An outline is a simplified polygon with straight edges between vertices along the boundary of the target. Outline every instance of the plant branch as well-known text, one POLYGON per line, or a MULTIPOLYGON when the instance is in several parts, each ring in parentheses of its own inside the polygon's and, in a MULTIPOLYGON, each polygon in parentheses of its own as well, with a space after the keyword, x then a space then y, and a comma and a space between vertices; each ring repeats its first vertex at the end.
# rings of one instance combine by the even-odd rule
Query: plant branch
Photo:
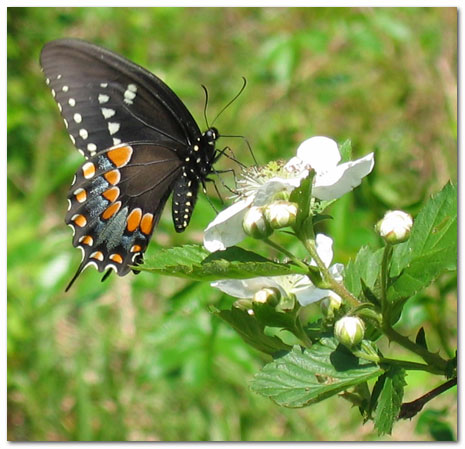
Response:
POLYGON ((457 377, 451 379, 438 387, 437 387, 419 398, 413 401, 407 403, 403 403, 401 407, 398 419, 407 419, 411 418, 421 411, 425 404, 440 394, 457 385, 457 377))

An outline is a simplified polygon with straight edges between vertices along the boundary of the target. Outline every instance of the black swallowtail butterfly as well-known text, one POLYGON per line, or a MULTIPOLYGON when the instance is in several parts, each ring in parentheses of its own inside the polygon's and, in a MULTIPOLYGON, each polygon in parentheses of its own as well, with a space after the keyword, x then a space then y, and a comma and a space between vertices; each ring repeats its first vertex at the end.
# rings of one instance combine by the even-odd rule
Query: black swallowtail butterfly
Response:
POLYGON ((140 66, 108 50, 81 40, 61 39, 47 43, 42 50, 40 60, 47 82, 57 103, 72 142, 87 160, 77 171, 68 195, 69 206, 65 221, 74 230, 73 245, 82 249, 83 259, 66 291, 86 267, 93 264, 99 271, 113 270, 121 277, 130 271, 130 265, 140 264, 147 246, 169 196, 173 192, 172 215, 176 232, 182 232, 188 226, 197 197, 198 189, 205 181, 221 152, 215 149, 215 143, 220 134, 213 126, 203 133, 186 107, 174 92, 156 76, 140 66))

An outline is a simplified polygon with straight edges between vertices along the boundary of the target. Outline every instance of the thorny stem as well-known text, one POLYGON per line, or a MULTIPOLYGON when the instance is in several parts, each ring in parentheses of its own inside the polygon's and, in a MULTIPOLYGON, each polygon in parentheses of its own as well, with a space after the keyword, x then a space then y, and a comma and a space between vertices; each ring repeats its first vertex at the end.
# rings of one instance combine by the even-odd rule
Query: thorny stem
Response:
POLYGON ((417 354, 425 360, 428 365, 433 365, 442 375, 445 371, 447 364, 446 360, 445 360, 437 354, 429 352, 425 347, 414 342, 408 338, 400 334, 392 328, 391 321, 391 305, 387 297, 389 264, 392 254, 393 246, 386 242, 381 267, 381 303, 383 320, 382 327, 385 334, 389 340, 397 343, 407 349, 417 354))

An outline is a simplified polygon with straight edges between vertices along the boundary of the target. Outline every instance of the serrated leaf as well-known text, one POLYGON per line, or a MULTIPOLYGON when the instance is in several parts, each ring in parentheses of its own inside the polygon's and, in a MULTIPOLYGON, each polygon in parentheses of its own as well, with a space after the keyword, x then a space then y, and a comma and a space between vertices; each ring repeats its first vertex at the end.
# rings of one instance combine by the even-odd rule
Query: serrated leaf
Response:
POLYGON ((155 255, 148 258, 144 264, 137 268, 141 270, 194 280, 211 281, 226 279, 247 279, 262 276, 273 276, 293 274, 304 274, 304 270, 291 264, 285 264, 272 261, 252 252, 237 247, 233 247, 211 254, 199 245, 189 245, 158 251, 155 255))
POLYGON ((370 290, 373 290, 379 277, 383 252, 383 249, 379 249, 375 251, 365 246, 360 249, 355 259, 349 262, 344 272, 344 282, 347 288, 357 297, 359 297, 365 287, 370 290))
POLYGON ((320 401, 374 377, 379 376, 383 371, 379 366, 356 357, 332 338, 323 338, 309 349, 304 350, 296 346, 286 355, 266 365, 255 377, 251 386, 253 390, 262 395, 270 398, 279 405, 289 407, 303 407, 320 401))
POLYGON ((449 183, 444 187, 442 191, 430 198, 415 220, 410 239, 406 242, 395 247, 393 253, 390 273, 391 277, 397 277, 388 290, 388 299, 394 300, 411 296, 427 286, 442 272, 456 270, 457 262, 457 186, 449 183))
POLYGON ((386 372, 383 386, 378 399, 374 421, 375 428, 377 429, 379 435, 388 434, 392 433, 393 423, 397 420, 401 406, 404 392, 405 380, 405 369, 394 366, 391 366, 389 370, 386 372))
POLYGON ((297 232, 301 232, 304 222, 308 219, 310 211, 311 193, 312 187, 312 183, 315 173, 312 169, 306 178, 302 179, 299 187, 293 190, 290 196, 290 201, 297 203, 298 207, 298 211, 294 228, 297 232))
POLYGON ((245 310, 234 307, 229 310, 220 310, 213 307, 212 306, 211 311, 234 328, 245 342, 258 350, 266 353, 272 355, 282 351, 289 351, 291 347, 282 342, 279 338, 265 335, 264 330, 265 326, 245 310))

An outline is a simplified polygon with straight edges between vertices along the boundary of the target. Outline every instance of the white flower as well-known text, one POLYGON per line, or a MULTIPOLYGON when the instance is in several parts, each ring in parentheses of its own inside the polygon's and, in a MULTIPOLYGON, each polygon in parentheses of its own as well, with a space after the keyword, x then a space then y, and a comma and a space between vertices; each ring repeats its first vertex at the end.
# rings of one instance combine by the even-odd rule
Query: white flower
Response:
POLYGON ((287 172, 283 172, 283 177, 279 176, 275 176, 267 178, 258 176, 255 178, 246 178, 244 184, 247 184, 247 190, 244 189, 243 196, 236 202, 225 210, 221 211, 211 223, 207 227, 204 234, 204 246, 208 251, 213 252, 223 250, 240 242, 247 236, 242 225, 245 216, 248 209, 253 206, 264 206, 272 202, 275 196, 283 192, 290 192, 300 185, 301 177, 297 177, 293 176, 287 172), (290 177, 284 178, 288 173, 290 177))
POLYGON ((309 166, 315 170, 316 174, 313 182, 312 195, 321 200, 331 200, 336 199, 352 190, 360 184, 363 177, 367 176, 372 171, 374 164, 374 153, 371 153, 364 157, 354 161, 350 161, 339 165, 341 158, 336 141, 327 137, 317 136, 308 139, 301 143, 297 150, 297 156, 289 161, 288 165, 295 168, 299 166, 301 170, 305 170, 305 166, 309 166))
POLYGON ((312 195, 321 200, 330 200, 338 198, 360 184, 363 177, 370 173, 374 164, 374 157, 372 153, 360 159, 338 165, 341 158, 336 142, 327 137, 317 136, 306 140, 297 148, 297 156, 292 158, 284 167, 274 172, 265 170, 265 175, 260 170, 247 174, 242 181, 244 186, 241 190, 240 199, 231 206, 219 213, 215 219, 209 224, 204 233, 204 247, 211 252, 225 249, 238 243, 247 236, 242 228, 242 222, 247 209, 253 206, 265 206, 274 200, 282 192, 289 193, 300 185, 301 180, 307 176, 310 169, 315 169, 312 191, 312 195))
MULTIPOLYGON (((282 296, 288 297, 294 295, 299 303, 304 306, 322 299, 329 295, 330 290, 317 288, 310 280, 307 276, 296 274, 291 275, 268 277, 259 277, 242 280, 230 279, 232 280, 222 280, 211 283, 211 285, 234 297, 252 299, 257 292, 266 288, 271 288, 278 289, 282 296)), ((319 233, 316 237, 316 248, 317 252, 324 263, 328 267, 332 277, 338 281, 342 281, 343 264, 335 264, 329 268, 333 256, 332 247, 332 240, 328 237, 319 233)), ((310 265, 316 265, 313 260, 310 265)))
POLYGON ((381 237, 392 244, 401 243, 409 238, 411 229, 413 225, 413 219, 409 214, 399 210, 395 211, 388 211, 383 218, 377 223, 376 227, 381 237))

